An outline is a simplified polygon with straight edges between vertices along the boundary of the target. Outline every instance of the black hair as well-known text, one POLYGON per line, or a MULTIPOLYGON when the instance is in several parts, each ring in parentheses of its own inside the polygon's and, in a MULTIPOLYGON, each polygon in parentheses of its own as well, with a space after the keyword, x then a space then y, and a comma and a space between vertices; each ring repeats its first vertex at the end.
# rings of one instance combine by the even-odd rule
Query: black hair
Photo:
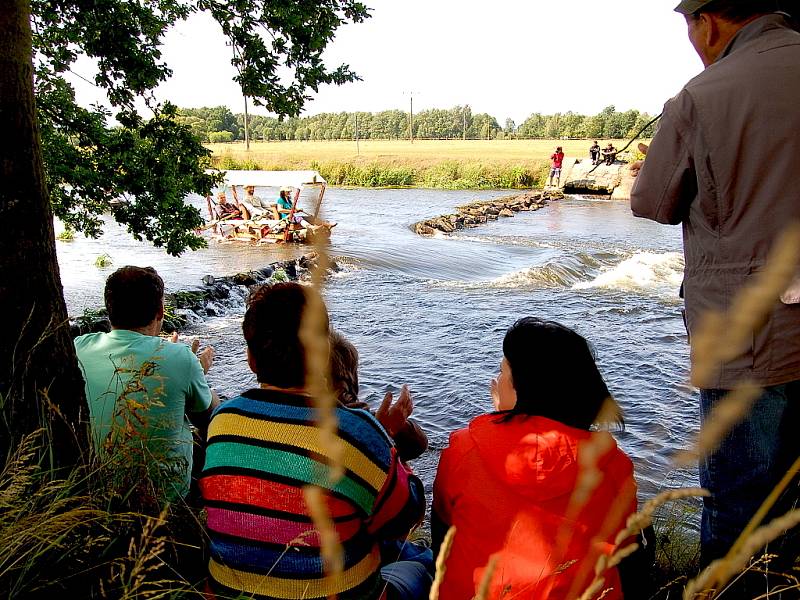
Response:
POLYGON ((123 329, 138 329, 149 325, 157 316, 163 307, 164 285, 163 280, 152 267, 125 266, 112 273, 105 282, 104 299, 110 322, 114 328, 123 329))
MULTIPOLYGON (((300 330, 305 309, 312 294, 318 294, 315 290, 294 282, 283 282, 272 285, 266 284, 254 290, 248 299, 247 307, 242 326, 245 339, 252 358, 255 363, 257 380, 262 383, 267 383, 282 388, 304 387, 306 376, 306 358, 305 349, 300 337, 300 330)), ((323 315, 323 324, 324 334, 327 338, 329 324, 327 310, 320 297, 319 301, 323 315)))
MULTIPOLYGON (((503 343, 503 354, 510 367, 513 384, 517 397, 517 403, 506 415, 503 420, 509 420, 518 415, 535 415, 545 417, 579 429, 588 430, 597 418, 606 399, 611 395, 596 364, 594 354, 587 340, 574 331, 558 323, 533 317, 525 317, 517 321, 507 330, 503 343)), ((622 426, 621 415, 618 425, 622 426)))
POLYGON ((767 14, 774 12, 779 9, 777 0, 714 0, 703 7, 692 15, 694 18, 698 18, 701 13, 713 13, 728 21, 735 23, 740 23, 748 20, 754 17, 767 14))

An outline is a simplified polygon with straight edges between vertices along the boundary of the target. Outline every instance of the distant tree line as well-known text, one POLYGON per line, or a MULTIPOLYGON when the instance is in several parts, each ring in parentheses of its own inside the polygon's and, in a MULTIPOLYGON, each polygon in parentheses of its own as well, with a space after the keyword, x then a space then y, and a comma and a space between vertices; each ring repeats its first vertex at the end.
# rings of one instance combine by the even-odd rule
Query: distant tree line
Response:
MULTIPOLYGON (((415 139, 544 139, 577 138, 619 139, 634 135, 651 119, 651 115, 634 110, 618 112, 612 104, 595 115, 583 115, 571 112, 548 115, 534 113, 518 126, 509 117, 502 127, 495 118, 486 113, 474 114, 469 106, 457 106, 450 109, 427 109, 413 115, 413 134, 415 139)), ((331 140, 368 139, 403 139, 409 137, 410 114, 399 109, 377 112, 323 113, 311 116, 280 120, 271 116, 249 115, 249 135, 252 140, 276 141, 283 140, 331 140)), ((179 108, 179 120, 190 127, 200 140, 206 142, 228 142, 244 139, 244 115, 232 113, 227 107, 179 108)), ((643 134, 649 138, 653 134, 652 126, 643 134)))

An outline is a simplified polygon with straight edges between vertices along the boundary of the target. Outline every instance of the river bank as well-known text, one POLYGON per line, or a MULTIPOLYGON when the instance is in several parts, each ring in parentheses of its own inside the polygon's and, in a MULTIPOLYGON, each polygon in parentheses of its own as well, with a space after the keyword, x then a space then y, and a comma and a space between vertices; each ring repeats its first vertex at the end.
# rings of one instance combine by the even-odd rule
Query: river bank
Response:
MULTIPOLYGON (((240 308, 244 303, 252 288, 271 282, 306 280, 310 279, 310 272, 317 266, 318 258, 317 252, 309 252, 296 259, 273 262, 261 268, 224 276, 205 275, 202 279, 202 285, 164 294, 164 319, 162 327, 162 333, 178 332, 240 308)), ((89 333, 110 331, 111 327, 106 308, 85 308, 82 315, 71 318, 70 323, 72 337, 89 333)), ((339 269, 334 261, 330 261, 327 273, 336 273, 339 269)))

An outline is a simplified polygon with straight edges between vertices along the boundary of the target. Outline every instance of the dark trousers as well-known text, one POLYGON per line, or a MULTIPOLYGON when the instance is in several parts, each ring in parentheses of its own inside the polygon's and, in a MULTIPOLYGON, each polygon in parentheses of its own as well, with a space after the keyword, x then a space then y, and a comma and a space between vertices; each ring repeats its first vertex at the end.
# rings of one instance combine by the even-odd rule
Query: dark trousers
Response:
MULTIPOLYGON (((700 461, 700 483, 712 493, 704 502, 701 525, 701 561, 706 564, 725 555, 749 521, 800 454, 800 380, 789 383, 765 388, 748 416, 728 433, 717 450, 700 461)), ((800 537, 796 529, 769 546, 768 551, 778 555, 778 561, 790 564, 800 555, 800 537)), ((796 476, 763 523, 796 507, 800 496, 796 476)), ((704 423, 713 407, 728 392, 714 389, 701 391, 701 415, 704 423)))

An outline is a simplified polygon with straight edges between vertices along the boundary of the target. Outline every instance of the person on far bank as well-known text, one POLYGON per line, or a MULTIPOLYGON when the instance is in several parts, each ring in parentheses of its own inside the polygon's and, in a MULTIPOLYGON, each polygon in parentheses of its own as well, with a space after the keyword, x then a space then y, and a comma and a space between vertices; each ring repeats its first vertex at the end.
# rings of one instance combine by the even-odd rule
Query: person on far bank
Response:
MULTIPOLYGON (((466 428, 451 434, 448 447, 441 454, 434 485, 431 527, 434 553, 438 553, 447 528, 454 526, 456 531, 440 589, 440 600, 462 600, 474 597, 490 557, 498 559, 486 598, 524 598, 528 600, 570 600, 580 597, 593 579, 595 565, 600 555, 610 555, 616 548, 614 540, 636 508, 636 490, 632 463, 607 431, 591 431, 609 394, 587 341, 573 330, 554 322, 529 317, 518 320, 505 334, 500 373, 490 384, 494 412, 475 417, 466 428), (576 492, 587 464, 593 464, 599 479, 581 498, 576 492)), ((605 572, 606 600, 622 598, 621 583, 617 567, 605 572)))
POLYGON ((74 344, 85 382, 92 437, 98 453, 127 449, 138 454, 140 460, 154 460, 158 478, 156 489, 165 489, 169 502, 185 497, 189 491, 193 460, 193 439, 189 420, 204 433, 212 410, 220 401, 208 385, 205 377, 213 362, 214 352, 210 346, 197 353, 199 343, 195 342, 192 348, 177 341, 177 333, 168 340, 159 337, 164 317, 164 282, 152 267, 125 266, 111 274, 106 281, 104 296, 112 331, 105 333, 92 333, 76 337, 74 344))
POLYGON ((600 160, 600 155, 601 149, 599 144, 596 139, 593 144, 589 150, 593 166, 599 164, 600 160))
MULTIPOLYGON (((782 13, 771 12, 775 4, 762 0, 684 0, 674 9, 685 18, 689 40, 706 68, 665 104, 661 122, 643 164, 633 164, 632 171, 639 170, 630 195, 633 214, 665 224, 682 224, 686 269, 682 286, 690 343, 708 311, 728 311, 735 296, 763 270, 775 242, 789 223, 800 221, 800 170, 795 159, 800 153, 800 110, 800 35, 782 13)), ((719 368, 710 386, 700 390, 700 419, 705 424, 722 398, 740 382, 751 381, 764 389, 746 417, 728 432, 717 449, 700 461, 700 483, 712 493, 704 501, 701 525, 701 560, 705 564, 726 554, 756 511, 800 453, 800 317, 800 294, 787 294, 775 299, 765 320, 746 337, 748 343, 719 368)), ((770 545, 769 552, 790 563, 800 554, 800 542, 795 534, 770 545)), ((796 482, 789 486, 767 519, 795 506, 800 498, 796 482)), ((762 586, 746 598, 764 593, 762 586)))
POLYGON ((551 160, 551 168, 549 178, 549 185, 553 187, 553 180, 555 177, 556 181, 555 187, 558 187, 560 183, 560 178, 564 156, 561 146, 557 146, 550 158, 551 160))

